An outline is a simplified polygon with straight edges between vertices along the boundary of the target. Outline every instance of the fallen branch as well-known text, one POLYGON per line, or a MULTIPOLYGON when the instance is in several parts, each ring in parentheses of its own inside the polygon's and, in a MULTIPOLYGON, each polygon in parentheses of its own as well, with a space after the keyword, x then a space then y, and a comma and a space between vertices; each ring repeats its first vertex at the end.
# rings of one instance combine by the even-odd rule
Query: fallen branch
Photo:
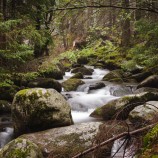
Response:
POLYGON ((140 128, 131 132, 124 132, 116 136, 114 136, 114 137, 107 140, 103 142, 88 149, 84 151, 83 152, 76 155, 71 158, 80 158, 80 157, 85 155, 97 149, 98 148, 103 146, 118 139, 126 136, 130 136, 135 135, 150 129, 153 128, 157 123, 158 125, 158 122, 147 126, 143 128, 140 128))

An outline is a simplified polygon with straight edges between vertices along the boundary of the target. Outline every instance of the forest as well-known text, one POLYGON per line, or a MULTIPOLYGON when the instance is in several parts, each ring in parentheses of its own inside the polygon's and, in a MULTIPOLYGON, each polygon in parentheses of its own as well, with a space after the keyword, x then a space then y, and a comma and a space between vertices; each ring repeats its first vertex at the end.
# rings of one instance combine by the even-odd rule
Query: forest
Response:
POLYGON ((0 0, 0 158, 115 158, 158 158, 158 0, 0 0))

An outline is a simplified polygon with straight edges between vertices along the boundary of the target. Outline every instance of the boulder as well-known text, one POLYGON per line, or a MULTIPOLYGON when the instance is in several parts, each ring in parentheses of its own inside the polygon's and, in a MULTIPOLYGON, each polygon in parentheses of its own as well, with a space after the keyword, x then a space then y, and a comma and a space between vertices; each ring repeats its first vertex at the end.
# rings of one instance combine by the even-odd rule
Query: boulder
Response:
POLYGON ((158 93, 158 89, 157 88, 145 87, 141 87, 143 88, 139 88, 134 91, 135 94, 137 94, 145 92, 154 92, 158 93))
POLYGON ((154 75, 150 76, 141 82, 137 87, 137 88, 146 87, 158 88, 158 75, 154 75))
POLYGON ((75 79, 73 78, 79 79, 83 79, 84 78, 82 73, 80 72, 78 73, 77 73, 70 78, 71 79, 75 79))
POLYGON ((51 68, 40 70, 39 73, 40 75, 46 78, 50 78, 57 79, 58 80, 59 78, 59 80, 62 79, 63 79, 63 77, 64 73, 58 68, 54 67, 56 68, 52 67, 53 68, 49 67, 51 68))
POLYGON ((78 153, 79 153, 92 146, 93 144, 94 139, 98 131, 99 127, 102 124, 99 122, 92 122, 88 123, 82 123, 70 126, 57 128, 51 129, 45 131, 34 133, 22 135, 21 137, 25 139, 28 139, 38 145, 46 157, 56 157, 60 158, 65 157, 72 157, 78 153))
POLYGON ((109 120, 113 119, 124 120, 128 118, 130 112, 136 107, 140 105, 142 105, 142 103, 146 103, 145 102, 154 100, 157 101, 158 99, 158 93, 157 93, 145 92, 147 93, 142 93, 135 95, 133 95, 125 96, 115 100, 113 100, 109 102, 105 105, 96 109, 90 116, 93 117, 101 117, 105 120, 109 120))
POLYGON ((156 101, 149 101, 151 102, 147 102, 144 104, 136 107, 130 112, 129 116, 129 120, 135 125, 141 126, 143 125, 144 127, 144 124, 149 124, 153 123, 153 120, 157 119, 158 113, 158 102, 156 101))
POLYGON ((117 97, 128 95, 133 94, 132 90, 134 86, 122 85, 124 84, 120 85, 115 85, 110 87, 110 94, 117 97))
POLYGON ((45 130, 46 129, 56 127, 70 125, 73 123, 71 115, 71 110, 69 105, 60 93, 53 89, 33 88, 31 89, 25 89, 20 91, 15 95, 12 106, 12 112, 13 124, 16 137, 17 136, 21 134, 30 132, 35 131, 45 130))
POLYGON ((138 82, 144 81, 143 80, 151 75, 151 72, 146 71, 144 72, 143 72, 136 74, 133 75, 130 77, 134 79, 138 82))
POLYGON ((44 158, 40 149, 37 145, 30 141, 26 139, 25 139, 18 138, 12 141, 3 148, 1 149, 0 153, 0 157, 3 158, 44 158))
POLYGON ((94 84, 89 86, 89 90, 94 90, 99 89, 105 87, 105 84, 102 82, 98 82, 100 83, 96 83, 94 84))
POLYGON ((58 91, 59 92, 61 92, 62 87, 60 83, 57 81, 53 79, 49 78, 38 78, 38 79, 30 81, 28 84, 28 87, 33 88, 37 87, 42 88, 52 88, 58 91))
POLYGON ((120 69, 116 69, 118 70, 114 70, 105 75, 102 80, 104 81, 115 82, 123 82, 127 80, 125 78, 127 77, 125 73, 126 72, 124 72, 120 69))
POLYGON ((0 100, 0 115, 3 114, 11 113, 11 103, 5 100, 0 100))
POLYGON ((67 80, 62 83, 63 88, 64 86, 65 91, 75 91, 79 85, 85 84, 84 83, 82 80, 78 79, 69 79, 67 80))
POLYGON ((79 72, 83 74, 84 75, 92 75, 92 71, 94 70, 90 69, 89 69, 85 67, 79 67, 72 69, 72 71, 70 72, 74 73, 78 73, 79 72))

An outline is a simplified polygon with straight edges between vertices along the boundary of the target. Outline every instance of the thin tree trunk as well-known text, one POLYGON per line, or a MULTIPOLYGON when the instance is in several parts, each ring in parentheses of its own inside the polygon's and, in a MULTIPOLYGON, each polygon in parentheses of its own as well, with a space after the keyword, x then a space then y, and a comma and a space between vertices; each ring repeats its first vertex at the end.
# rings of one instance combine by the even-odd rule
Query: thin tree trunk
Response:
MULTIPOLYGON (((128 17, 130 12, 128 11, 130 10, 124 10, 124 15, 123 15, 125 19, 122 21, 122 36, 121 45, 124 47, 128 47, 130 44, 131 33, 130 26, 130 18, 128 17)), ((129 0, 122 0, 122 7, 129 7, 129 0)))

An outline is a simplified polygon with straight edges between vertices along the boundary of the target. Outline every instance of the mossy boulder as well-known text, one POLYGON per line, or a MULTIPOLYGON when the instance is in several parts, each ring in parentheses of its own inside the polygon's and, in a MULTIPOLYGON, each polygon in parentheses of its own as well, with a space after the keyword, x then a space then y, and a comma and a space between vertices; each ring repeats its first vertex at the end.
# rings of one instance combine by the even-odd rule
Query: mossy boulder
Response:
POLYGON ((101 117, 105 120, 109 120, 113 119, 124 120, 128 118, 130 112, 136 107, 140 105, 142 105, 142 103, 146 103, 145 102, 154 100, 157 101, 158 99, 158 93, 155 93, 147 92, 145 93, 141 93, 141 94, 125 96, 115 100, 113 100, 109 102, 105 105, 96 109, 90 116, 95 117, 101 117))
POLYGON ((130 77, 134 79, 138 82, 141 82, 145 79, 151 75, 152 75, 152 73, 147 71, 142 72, 137 74, 135 74, 130 77))
POLYGON ((4 100, 11 101, 13 100, 14 96, 17 92, 18 91, 18 87, 12 84, 7 83, 5 82, 1 82, 0 85, 0 100, 4 100))
POLYGON ((78 73, 79 72, 83 74, 84 75, 92 75, 92 70, 85 67, 79 67, 72 69, 71 73, 72 72, 73 73, 78 73))
POLYGON ((3 114, 11 113, 11 103, 5 100, 0 100, 0 115, 3 114))
POLYGON ((75 91, 78 87, 80 85, 84 84, 84 82, 82 80, 78 79, 69 79, 65 81, 62 83, 63 88, 64 86, 65 91, 75 91))
POLYGON ((14 83, 16 85, 20 87, 21 86, 27 86, 28 83, 33 80, 38 79, 36 78, 40 77, 40 74, 36 72, 31 72, 27 73, 13 73, 12 76, 12 80, 14 83))
POLYGON ((122 82, 126 81, 126 79, 128 76, 128 74, 125 74, 125 72, 123 70, 119 69, 115 70, 114 70, 105 75, 102 80, 104 81, 115 82, 122 82))
POLYGON ((140 154, 139 153, 139 158, 157 158, 158 156, 158 123, 154 128, 153 127, 151 131, 150 131, 144 136, 143 141, 142 150, 140 154))
POLYGON ((70 125, 73 123, 71 115, 71 110, 69 105, 60 93, 53 89, 33 88, 31 89, 25 89, 20 91, 15 95, 12 106, 12 112, 13 124, 16 137, 17 136, 24 133, 35 131, 45 130, 46 129, 56 127, 70 125))
POLYGON ((53 67, 55 66, 44 69, 39 70, 39 74, 43 77, 48 78, 58 79, 56 80, 60 79, 63 79, 64 72, 63 72, 57 67, 53 67))
POLYGON ((136 107, 130 112, 129 117, 129 119, 132 123, 136 125, 141 126, 143 125, 144 127, 144 124, 151 124, 153 121, 154 120, 157 118, 158 112, 158 102, 156 101, 149 101, 151 102, 147 102, 144 104, 136 107))
POLYGON ((38 79, 30 81, 28 84, 28 87, 33 88, 37 87, 42 88, 52 88, 58 91, 59 92, 61 92, 61 88, 62 88, 60 83, 57 81, 53 79, 49 78, 38 78, 38 79))
MULTIPOLYGON (((27 134, 20 136, 23 138, 28 139, 36 144, 41 148, 43 154, 48 156, 49 157, 67 158, 72 157, 78 153, 79 153, 92 146, 98 131, 99 127, 102 123, 98 122, 90 122, 88 123, 82 123, 70 126, 57 128, 51 129, 44 131, 35 133, 27 134)), ((86 158, 90 158, 93 156, 90 156, 90 157, 86 155, 86 158)))
POLYGON ((137 87, 137 88, 146 87, 158 88, 158 75, 154 75, 150 76, 141 82, 137 87))
POLYGON ((78 73, 77 73, 70 78, 71 79, 75 79, 73 78, 79 79, 83 79, 84 78, 82 73, 80 72, 78 73))
POLYGON ((140 88, 136 87, 139 88, 135 90, 134 93, 137 94, 145 92, 154 92, 158 93, 158 89, 157 88, 145 87, 140 88))
POLYGON ((40 149, 37 145, 30 141, 26 139, 25 139, 18 138, 14 140, 8 144, 3 148, 1 149, 0 153, 0 157, 3 158, 43 158, 43 157, 42 153, 40 149))

